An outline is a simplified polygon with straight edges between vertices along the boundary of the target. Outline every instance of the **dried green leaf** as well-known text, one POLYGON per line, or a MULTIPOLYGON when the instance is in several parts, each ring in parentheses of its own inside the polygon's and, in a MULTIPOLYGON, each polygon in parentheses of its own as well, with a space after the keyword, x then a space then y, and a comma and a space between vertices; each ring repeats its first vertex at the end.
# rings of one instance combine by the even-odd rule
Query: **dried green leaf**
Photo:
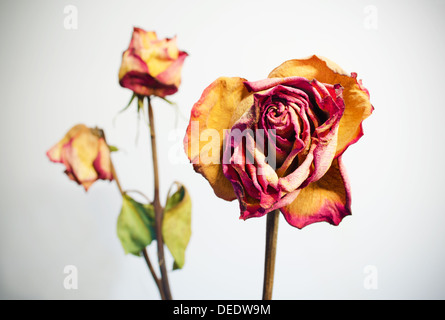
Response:
POLYGON ((173 269, 181 269, 185 262, 185 252, 191 236, 191 199, 185 187, 179 183, 175 183, 179 189, 174 194, 168 197, 165 208, 162 229, 164 242, 168 248, 174 259, 174 264, 173 269))
POLYGON ((136 201, 126 194, 123 198, 122 208, 117 223, 117 234, 126 253, 130 253, 139 256, 141 251, 147 246, 156 238, 155 228, 154 207, 150 204, 143 204, 136 201))

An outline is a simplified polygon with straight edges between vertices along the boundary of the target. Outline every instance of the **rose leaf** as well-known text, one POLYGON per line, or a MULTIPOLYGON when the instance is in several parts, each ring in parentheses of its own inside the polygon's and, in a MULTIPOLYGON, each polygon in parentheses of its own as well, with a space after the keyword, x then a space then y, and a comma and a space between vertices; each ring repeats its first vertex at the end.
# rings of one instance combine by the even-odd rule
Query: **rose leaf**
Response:
POLYGON ((150 204, 143 204, 136 201, 127 195, 124 195, 122 207, 117 223, 117 234, 126 253, 130 253, 139 256, 141 251, 152 242, 152 240, 156 238, 155 229, 154 207, 150 204))
POLYGON ((178 190, 172 195, 169 194, 165 208, 162 228, 163 238, 165 243, 174 259, 173 270, 180 269, 182 268, 185 262, 185 252, 191 236, 191 200, 186 188, 181 183, 176 183, 178 190))

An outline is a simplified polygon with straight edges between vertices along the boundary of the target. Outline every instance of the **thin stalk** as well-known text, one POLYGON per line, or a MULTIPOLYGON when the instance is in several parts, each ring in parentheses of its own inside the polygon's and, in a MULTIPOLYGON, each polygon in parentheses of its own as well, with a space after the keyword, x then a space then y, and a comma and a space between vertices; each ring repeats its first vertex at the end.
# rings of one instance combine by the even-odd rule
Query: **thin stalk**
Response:
POLYGON ((164 253, 164 243, 162 234, 163 209, 160 203, 159 192, 159 175, 157 155, 155 128, 154 118, 153 111, 151 104, 150 97, 147 97, 148 103, 148 115, 149 119, 150 133, 152 152, 153 167, 154 181, 154 197, 153 204, 155 213, 156 235, 157 239, 158 259, 161 275, 161 282, 165 297, 166 300, 172 300, 172 297, 169 285, 168 276, 165 262, 164 253))
POLYGON ((150 260, 148 254, 147 248, 144 248, 144 249, 142 252, 148 267, 152 275, 160 293, 162 301, 163 300, 165 300, 165 296, 161 281, 156 275, 156 273, 150 260))
POLYGON ((111 167, 111 171, 114 181, 115 181, 119 191, 122 196, 126 195, 125 194, 125 192, 123 190, 119 180, 113 163, 110 158, 111 167))
POLYGON ((263 300, 272 300, 273 285, 274 281, 275 260, 276 256, 277 238, 278 232, 279 210, 275 210, 267 214, 266 231, 265 261, 264 270, 263 296, 263 300))

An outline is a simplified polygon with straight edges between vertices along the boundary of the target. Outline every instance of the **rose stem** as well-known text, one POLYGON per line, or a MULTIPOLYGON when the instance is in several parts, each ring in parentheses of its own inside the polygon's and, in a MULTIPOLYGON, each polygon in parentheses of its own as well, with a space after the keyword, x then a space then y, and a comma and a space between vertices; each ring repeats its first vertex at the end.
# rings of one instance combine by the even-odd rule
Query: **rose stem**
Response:
POLYGON ((154 198, 153 203, 155 214, 156 235, 157 239, 158 254, 158 258, 161 275, 161 282, 165 296, 165 300, 172 300, 172 297, 169 285, 168 276, 165 263, 164 254, 164 244, 162 234, 163 209, 160 203, 159 194, 159 179, 158 166, 157 155, 156 140, 154 120, 153 111, 151 103, 150 97, 147 97, 148 103, 148 112, 150 131, 153 164, 154 182, 154 198))
MULTIPOLYGON (((164 292, 163 292, 160 280, 159 280, 149 258, 146 248, 142 251, 142 252, 148 267, 161 295, 161 299, 164 299, 164 292)), ((126 195, 121 186, 120 181, 117 175, 115 167, 110 157, 110 163, 111 171, 114 181, 115 181, 119 191, 122 196, 126 195)), ((106 144, 108 145, 105 136, 104 132, 101 128, 100 130, 100 134, 103 138, 106 144)))
POLYGON ((113 163, 110 158, 111 167, 111 171, 113 178, 115 181, 119 191, 122 196, 126 195, 122 188, 119 180, 113 163))
POLYGON ((278 230, 279 214, 279 210, 275 210, 267 214, 266 231, 265 261, 264 270, 263 296, 263 300, 272 300, 272 295, 274 278, 275 260, 276 256, 277 238, 278 230))
POLYGON ((152 275, 159 290, 161 297, 162 300, 165 300, 165 296, 164 291, 162 287, 162 284, 160 280, 156 275, 156 273, 150 260, 148 254, 147 248, 144 248, 144 250, 142 252, 148 267, 152 275))

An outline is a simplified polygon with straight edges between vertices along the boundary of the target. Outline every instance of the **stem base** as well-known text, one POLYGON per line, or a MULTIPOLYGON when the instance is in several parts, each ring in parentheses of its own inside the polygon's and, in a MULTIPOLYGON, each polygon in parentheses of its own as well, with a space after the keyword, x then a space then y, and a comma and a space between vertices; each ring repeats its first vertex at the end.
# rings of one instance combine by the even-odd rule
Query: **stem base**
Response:
POLYGON ((275 260, 276 256, 277 238, 278 232, 279 210, 275 210, 267 214, 266 231, 266 237, 265 260, 264 273, 263 296, 263 300, 272 300, 272 295, 274 279, 275 260))

